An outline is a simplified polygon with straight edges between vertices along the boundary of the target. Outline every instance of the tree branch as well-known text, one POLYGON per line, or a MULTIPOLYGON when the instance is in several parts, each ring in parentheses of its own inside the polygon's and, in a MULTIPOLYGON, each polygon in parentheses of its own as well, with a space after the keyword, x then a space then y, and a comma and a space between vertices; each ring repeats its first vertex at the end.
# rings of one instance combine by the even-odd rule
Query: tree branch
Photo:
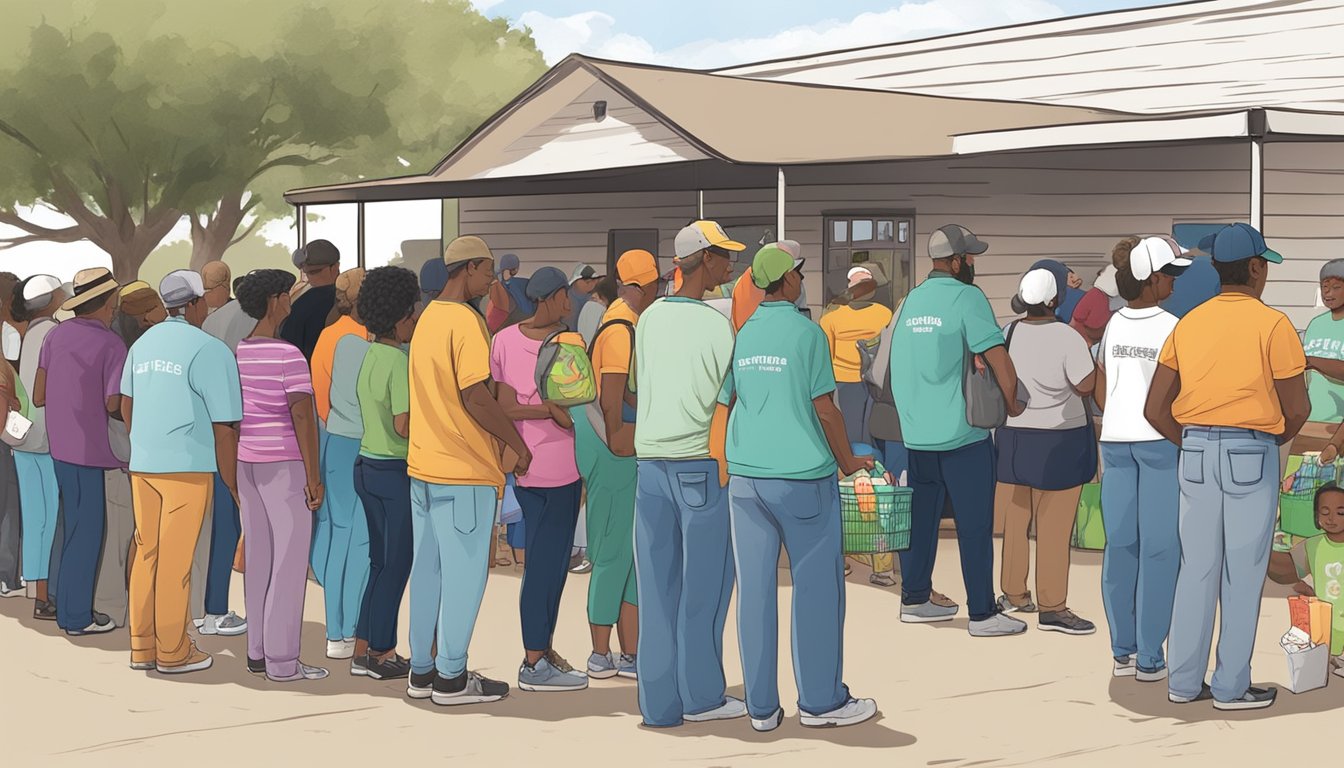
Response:
POLYGON ((331 161, 337 159, 337 155, 329 154, 316 158, 312 158, 299 154, 288 154, 270 160, 260 165, 247 179, 249 184, 254 181, 268 170, 279 167, 305 167, 331 161))
POLYGON ((261 221, 260 217, 255 217, 253 220, 243 232, 230 241, 228 247, 231 247, 241 242, 251 235, 257 228, 261 221))

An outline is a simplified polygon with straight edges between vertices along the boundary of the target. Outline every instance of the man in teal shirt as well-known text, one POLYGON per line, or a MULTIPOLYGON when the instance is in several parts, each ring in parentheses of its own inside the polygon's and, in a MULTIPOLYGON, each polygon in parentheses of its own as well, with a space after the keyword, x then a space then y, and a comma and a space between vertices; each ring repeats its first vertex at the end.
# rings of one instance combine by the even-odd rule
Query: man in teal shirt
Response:
POLYGON ((732 408, 727 430, 726 455, 730 477, 729 504, 739 591, 738 624, 748 710, 756 731, 773 731, 782 720, 777 681, 777 579, 781 543, 787 553, 794 590, 792 642, 801 724, 814 727, 852 725, 870 719, 876 712, 875 701, 853 699, 842 679, 845 592, 837 461, 847 476, 873 464, 854 458, 842 417, 832 398, 836 388, 828 345, 820 328, 798 312, 794 302, 802 289, 801 260, 772 244, 759 250, 752 264, 752 284, 766 292, 765 299, 738 333, 729 374, 718 402, 732 408))
POLYGON ((987 298, 974 284, 974 258, 989 248, 966 228, 949 224, 932 233, 928 248, 934 267, 928 277, 907 296, 894 322, 890 360, 890 380, 906 446, 910 453, 909 480, 913 489, 911 545, 900 555, 903 575, 901 620, 910 624, 951 620, 959 609, 930 603, 932 573, 937 553, 939 524, 945 501, 950 500, 955 520, 970 617, 969 632, 974 636, 1000 636, 1024 633, 1026 624, 998 612, 994 597, 992 535, 996 456, 988 432, 968 423, 964 379, 967 364, 988 365, 1002 389, 1010 414, 1021 413, 1016 396, 1017 376, 987 298))

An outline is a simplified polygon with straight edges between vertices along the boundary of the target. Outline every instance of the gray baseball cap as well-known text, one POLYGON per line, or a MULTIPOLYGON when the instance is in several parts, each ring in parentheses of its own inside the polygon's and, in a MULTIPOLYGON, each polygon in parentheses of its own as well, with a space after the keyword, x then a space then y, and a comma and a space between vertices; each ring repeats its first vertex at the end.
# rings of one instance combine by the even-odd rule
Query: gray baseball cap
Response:
POLYGON ((176 309, 204 296, 205 292, 202 279, 197 272, 189 270, 177 270, 167 274, 162 280, 159 287, 159 293, 166 309, 176 309))
POLYGON ((527 298, 537 302, 544 301, 558 292, 567 288, 569 284, 567 279, 563 272, 557 268, 548 266, 539 269, 532 275, 525 290, 527 298))
POLYGON ((985 252, 988 248, 987 244, 980 240, 968 229, 959 225, 949 224, 938 229, 930 236, 928 251, 931 259, 943 259, 965 255, 978 255, 985 252))

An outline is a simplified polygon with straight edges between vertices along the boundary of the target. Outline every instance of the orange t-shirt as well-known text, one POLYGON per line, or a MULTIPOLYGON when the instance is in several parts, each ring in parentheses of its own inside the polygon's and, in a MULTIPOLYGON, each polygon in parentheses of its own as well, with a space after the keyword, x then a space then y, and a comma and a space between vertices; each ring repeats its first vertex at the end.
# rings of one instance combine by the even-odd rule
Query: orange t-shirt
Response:
POLYGON ((765 296, 764 290, 756 286, 752 279, 750 266, 739 279, 733 289, 732 294, 731 318, 735 331, 740 331, 747 321, 763 301, 765 296))
POLYGON ((330 409, 330 389, 332 381, 334 353, 338 342, 347 335, 355 335, 366 339, 368 335, 367 329, 348 315, 341 315, 336 321, 322 331, 314 348, 310 364, 316 411, 322 422, 326 422, 330 409))
MULTIPOLYGON (((625 327, 610 327, 595 338, 591 363, 596 379, 597 389, 600 398, 602 375, 607 374, 629 374, 631 358, 633 350, 631 333, 625 327)), ((633 325, 637 323, 638 316, 623 299, 617 299, 608 308, 601 319, 599 328, 612 320, 625 320, 633 325)))

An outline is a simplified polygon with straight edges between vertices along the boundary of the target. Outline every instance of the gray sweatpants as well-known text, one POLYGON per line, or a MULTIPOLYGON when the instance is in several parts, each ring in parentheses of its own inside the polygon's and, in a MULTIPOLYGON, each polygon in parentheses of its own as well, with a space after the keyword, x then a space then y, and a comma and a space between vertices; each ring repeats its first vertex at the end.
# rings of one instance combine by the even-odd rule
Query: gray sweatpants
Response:
POLYGON ((0 444, 0 582, 9 590, 19 589, 21 582, 21 559, 22 525, 17 471, 15 467, 12 450, 8 445, 0 444))
POLYGON ((104 472, 106 509, 104 537, 94 594, 94 610, 107 614, 119 628, 126 625, 128 616, 128 558, 135 527, 129 475, 126 471, 115 469, 104 472))

